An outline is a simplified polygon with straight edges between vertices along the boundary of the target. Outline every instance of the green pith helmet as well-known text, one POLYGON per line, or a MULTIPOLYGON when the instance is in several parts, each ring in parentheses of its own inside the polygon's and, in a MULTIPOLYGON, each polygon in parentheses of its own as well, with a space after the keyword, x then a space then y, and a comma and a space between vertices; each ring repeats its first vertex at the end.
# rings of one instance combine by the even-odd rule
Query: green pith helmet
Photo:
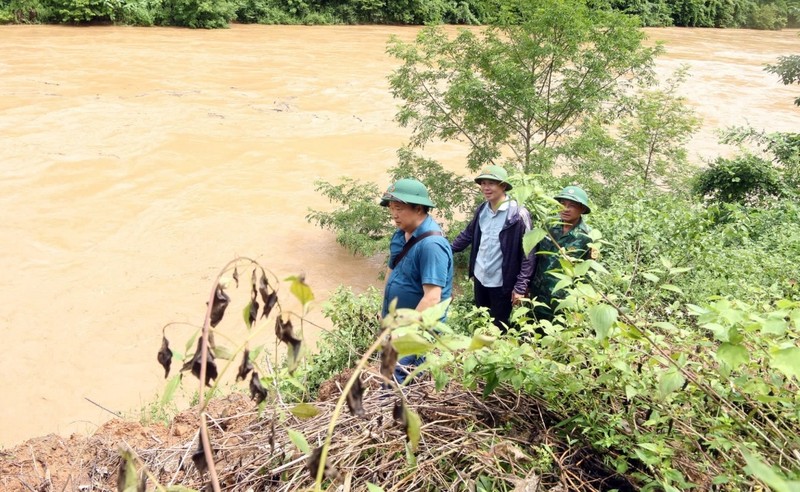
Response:
POLYGON ((578 203, 582 205, 586 208, 585 215, 591 212, 587 193, 582 188, 573 185, 563 188, 559 194, 553 198, 557 200, 562 199, 570 200, 578 203))
POLYGON ((381 199, 380 205, 386 207, 392 201, 400 202, 410 204, 423 205, 434 209, 434 205, 430 199, 427 188, 420 181, 413 179, 402 179, 389 186, 381 199))
POLYGON ((506 191, 512 190, 512 185, 507 181, 508 177, 506 170, 499 166, 492 165, 487 167, 482 170, 480 175, 476 177, 474 181, 479 184, 481 180, 487 179, 497 181, 506 184, 506 191))

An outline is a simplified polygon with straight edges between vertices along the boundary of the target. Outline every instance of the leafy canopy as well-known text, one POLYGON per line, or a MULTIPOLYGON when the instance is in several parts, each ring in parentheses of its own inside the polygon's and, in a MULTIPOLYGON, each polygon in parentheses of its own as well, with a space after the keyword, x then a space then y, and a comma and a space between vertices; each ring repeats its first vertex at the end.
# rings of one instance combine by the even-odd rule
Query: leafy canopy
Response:
POLYGON ((422 30, 413 44, 393 38, 387 51, 403 63, 389 78, 392 95, 404 101, 397 116, 399 124, 412 127, 411 145, 418 148, 435 139, 463 141, 470 145, 467 166, 473 171, 490 162, 531 173, 542 173, 551 169, 555 159, 554 150, 575 130, 576 126, 636 80, 650 77, 654 57, 660 49, 643 47, 637 19, 612 11, 590 9, 580 0, 548 1, 534 3, 522 2, 517 7, 522 24, 500 23, 481 32, 462 30, 451 40, 442 28, 434 27, 422 30))

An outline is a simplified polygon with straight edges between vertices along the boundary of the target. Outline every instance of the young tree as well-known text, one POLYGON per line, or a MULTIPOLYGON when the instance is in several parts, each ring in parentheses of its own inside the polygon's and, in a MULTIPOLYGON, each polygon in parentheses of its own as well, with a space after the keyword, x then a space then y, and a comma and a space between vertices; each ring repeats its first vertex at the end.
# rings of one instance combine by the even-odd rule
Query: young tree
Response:
POLYGON ((412 127, 411 147, 421 148, 434 139, 463 141, 470 145, 467 166, 473 171, 490 162, 529 173, 546 173, 552 169, 559 146, 569 138, 583 118, 596 112, 635 80, 650 77, 654 57, 661 49, 644 47, 642 34, 636 19, 617 12, 591 9, 581 0, 547 0, 540 2, 520 2, 516 7, 515 18, 524 19, 518 23, 501 23, 481 31, 462 30, 452 40, 442 28, 427 28, 420 32, 415 43, 405 43, 394 37, 387 51, 403 63, 389 78, 392 94, 403 101, 397 116, 400 125, 412 127))
POLYGON ((599 112, 581 128, 580 136, 574 139, 564 153, 571 163, 575 173, 569 179, 581 183, 590 190, 595 201, 602 203, 625 188, 657 186, 674 190, 682 189, 690 174, 691 166, 688 161, 685 144, 700 125, 700 120, 687 105, 685 98, 677 94, 677 90, 687 75, 687 67, 682 67, 662 84, 646 87, 640 87, 629 95, 620 97, 620 104, 612 110, 599 112))

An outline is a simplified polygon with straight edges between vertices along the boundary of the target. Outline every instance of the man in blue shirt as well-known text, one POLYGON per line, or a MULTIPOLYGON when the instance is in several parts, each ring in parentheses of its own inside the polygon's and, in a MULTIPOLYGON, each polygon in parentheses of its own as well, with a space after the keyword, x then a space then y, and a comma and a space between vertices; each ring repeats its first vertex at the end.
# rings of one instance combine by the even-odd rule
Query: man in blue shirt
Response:
MULTIPOLYGON (((397 308, 407 308, 422 311, 451 297, 453 270, 453 259, 451 249, 438 224, 430 217, 429 212, 434 206, 429 197, 426 187, 419 181, 412 179, 401 179, 389 187, 382 197, 380 204, 388 208, 397 228, 390 242, 389 268, 384 293, 382 316, 386 316, 391 302, 397 298, 397 308)), ((400 366, 418 365, 424 359, 414 356, 406 356, 399 360, 400 366)), ((396 377, 401 384, 408 373, 400 368, 394 372, 396 377)))
POLYGON ((486 201, 477 208, 471 221, 452 243, 452 252, 457 253, 471 246, 469 261, 469 275, 473 280, 475 306, 488 308, 495 325, 503 332, 507 330, 513 304, 525 296, 536 258, 525 254, 523 248, 523 237, 531 228, 530 211, 507 195, 513 186, 508 182, 507 172, 500 166, 488 166, 475 179, 486 201))

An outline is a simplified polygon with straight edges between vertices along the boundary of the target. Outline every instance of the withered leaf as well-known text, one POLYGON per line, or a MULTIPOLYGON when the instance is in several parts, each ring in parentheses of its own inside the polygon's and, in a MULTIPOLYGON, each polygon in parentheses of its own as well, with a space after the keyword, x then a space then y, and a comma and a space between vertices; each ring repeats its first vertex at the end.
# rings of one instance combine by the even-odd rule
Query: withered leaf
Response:
POLYGON ((267 396, 267 391, 262 384, 259 376, 257 372, 253 371, 251 375, 251 378, 249 386, 251 396, 251 400, 252 399, 256 400, 257 405, 261 404, 265 400, 267 396))
POLYGON ((262 315, 262 317, 268 317, 276 303, 278 299, 277 292, 273 291, 266 296, 265 303, 262 315))
POLYGON ((252 272, 251 277, 251 300, 255 300, 257 296, 257 288, 256 275, 256 271, 255 268, 252 272))
POLYGON ((362 404, 363 392, 363 387, 361 379, 361 374, 359 374, 346 397, 346 403, 352 415, 362 417, 366 414, 362 404))
MULTIPOLYGON (((202 357, 202 337, 198 339, 198 346, 192 359, 185 363, 182 369, 184 371, 190 368, 193 375, 199 379, 200 378, 202 357)), ((206 363, 206 375, 205 382, 206 386, 210 386, 210 380, 216 380, 218 376, 217 368, 212 350, 208 350, 208 353, 206 363)))
POLYGON ((196 468, 202 477, 208 470, 208 466, 202 443, 202 440, 198 440, 198 447, 192 455, 192 460, 196 468))
POLYGON ((216 288, 215 294, 210 316, 210 324, 212 327, 216 327, 223 317, 226 309, 230 301, 230 297, 226 294, 220 285, 218 284, 216 288))
POLYGON ((165 379, 168 378, 171 366, 172 358, 173 353, 169 347, 169 343, 166 337, 162 337, 162 345, 157 355, 157 359, 160 364, 164 367, 165 371, 165 379))
POLYGON ((268 291, 268 282, 265 275, 263 270, 259 282, 258 289, 261 295, 263 301, 265 305, 269 304, 268 301, 269 292, 268 291))
POLYGON ((380 372, 387 380, 392 380, 394 370, 398 360, 398 353, 394 348, 390 340, 387 339, 384 344, 381 356, 380 372))
POLYGON ((395 403, 393 409, 393 417, 396 422, 400 425, 401 429, 405 432, 408 426, 408 421, 406 413, 405 405, 402 399, 398 399, 395 403))
POLYGON ((239 279, 237 267, 235 267, 232 276, 236 286, 238 289, 239 283, 239 279))
MULTIPOLYGON (((307 469, 312 480, 316 480, 317 473, 321 465, 321 456, 323 447, 321 446, 313 451, 309 457, 307 463, 307 469)), ((338 480, 342 475, 326 460, 323 474, 324 478, 332 480, 338 480)))
POLYGON ((252 362, 250 361, 249 354, 249 349, 245 349, 243 356, 242 361, 239 367, 236 379, 237 382, 245 380, 248 374, 253 368, 252 362))
POLYGON ((270 452, 270 456, 271 456, 275 449, 275 422, 274 417, 272 421, 271 421, 269 438, 270 452))
POLYGON ((284 321, 281 316, 276 317, 275 335, 278 340, 291 346, 293 350, 299 350, 302 341, 294 335, 291 319, 284 321))
POLYGON ((252 327, 256 320, 259 307, 259 304, 254 295, 254 297, 249 304, 248 323, 248 328, 252 327))

